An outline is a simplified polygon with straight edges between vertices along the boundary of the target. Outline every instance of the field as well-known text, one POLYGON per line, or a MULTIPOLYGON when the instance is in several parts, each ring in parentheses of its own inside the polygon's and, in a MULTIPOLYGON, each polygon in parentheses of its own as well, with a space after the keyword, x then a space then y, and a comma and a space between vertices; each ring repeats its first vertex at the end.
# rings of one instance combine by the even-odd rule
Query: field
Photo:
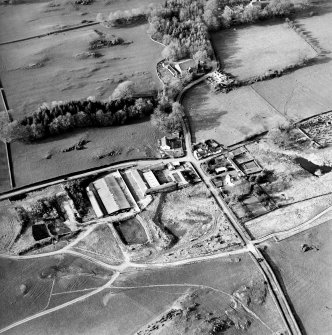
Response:
MULTIPOLYGON (((332 205, 332 194, 327 195, 303 201, 283 207, 274 211, 245 223, 245 227, 255 239, 261 238, 273 233, 277 233, 286 230, 291 229, 313 219, 322 212, 332 205)), ((315 225, 328 220, 332 219, 332 215, 331 211, 329 211, 320 217, 314 220, 310 225, 315 225)))
POLYGON ((234 29, 223 30, 212 34, 212 42, 222 65, 223 70, 231 74, 238 80, 244 80, 262 75, 269 71, 281 70, 290 65, 294 65, 305 58, 313 58, 318 54, 299 36, 291 29, 280 21, 275 21, 277 22, 266 24, 245 26, 234 29))
POLYGON ((61 101, 84 98, 94 96, 98 99, 107 99, 120 81, 129 80, 134 82, 138 93, 144 93, 159 87, 159 80, 156 74, 155 65, 162 49, 159 45, 150 40, 147 31, 147 24, 135 27, 107 29, 101 26, 90 27, 17 43, 0 46, 1 64, 0 75, 7 97, 9 106, 13 110, 13 117, 18 120, 24 115, 33 113, 43 102, 61 101), (99 37, 95 30, 106 34, 113 34, 124 39, 125 44, 97 50, 101 55, 100 57, 85 57, 80 54, 89 51, 89 41, 99 37), (18 55, 17 49, 21 50, 18 55))
POLYGON ((211 138, 213 138, 220 143, 226 145, 230 145, 241 141, 253 135, 267 130, 285 122, 285 118, 277 113, 259 96, 255 92, 251 87, 243 87, 225 94, 215 94, 211 92, 207 84, 200 84, 188 91, 184 98, 183 104, 187 111, 190 123, 190 127, 192 132, 193 142, 197 142, 211 138))
MULTIPOLYGON (((61 334, 65 332, 72 334, 108 334, 112 329, 112 335, 128 335, 134 333, 147 323, 154 321, 157 317, 172 307, 178 298, 186 294, 190 288, 198 294, 198 298, 202 303, 202 308, 206 307, 212 313, 212 317, 224 314, 226 309, 233 305, 230 298, 231 294, 243 285, 251 285, 262 280, 261 274, 248 254, 242 254, 240 262, 235 262, 228 258, 178 267, 136 272, 130 271, 122 275, 114 284, 117 288, 106 290, 84 301, 40 318, 34 320, 24 325, 12 329, 8 334, 19 334, 24 329, 25 334, 40 335, 42 329, 54 334, 61 334)), ((251 324, 247 331, 242 331, 243 334, 249 334, 264 335, 268 332, 284 331, 284 325, 268 290, 264 304, 258 306, 250 305, 254 313, 272 330, 267 330, 266 326, 255 318, 250 317, 251 324)), ((232 327, 229 333, 234 334, 239 333, 236 328, 232 327)), ((196 325, 188 322, 188 326, 196 325)), ((188 333, 194 329, 188 328, 188 333)))
POLYGON ((310 17, 299 18, 297 21, 301 28, 308 32, 309 36, 317 40, 322 49, 325 51, 325 56, 312 65, 298 70, 288 75, 275 79, 254 84, 253 86, 256 91, 280 112, 290 119, 296 120, 300 120, 332 109, 332 98, 330 93, 330 89, 332 82, 332 64, 331 60, 332 44, 332 32, 330 28, 330 23, 332 19, 332 4, 328 1, 321 1, 319 5, 321 9, 318 15, 310 17))
POLYGON ((8 251, 21 229, 20 223, 17 218, 15 210, 13 208, 9 208, 9 203, 1 203, 0 208, 0 253, 8 251))
MULTIPOLYGON (((299 18, 295 21, 313 40, 317 40, 319 45, 324 51, 324 55, 319 57, 309 65, 281 77, 255 83, 248 87, 242 87, 225 94, 211 94, 207 85, 200 85, 193 88, 185 95, 184 104, 188 113, 194 142, 213 137, 219 142, 228 145, 242 141, 254 134, 268 130, 290 120, 299 121, 303 119, 332 109, 332 97, 330 93, 330 88, 332 84, 332 64, 331 60, 332 44, 332 31, 329 26, 332 19, 332 3, 323 0, 319 5, 323 8, 316 16, 299 18)), ((228 66, 227 71, 238 73, 239 76, 250 76, 250 70, 262 73, 272 66, 275 53, 270 52, 265 46, 272 44, 282 50, 287 48, 285 61, 292 62, 286 57, 290 55, 295 59, 299 41, 296 33, 279 25, 266 26, 260 25, 240 28, 235 31, 221 31, 222 35, 237 35, 243 46, 236 46, 236 38, 229 38, 229 46, 225 47, 225 56, 228 66), (268 43, 263 44, 259 42, 249 43, 248 36, 259 34, 263 37, 266 33, 268 37, 276 29, 280 29, 295 39, 292 43, 277 43, 279 36, 275 31, 272 37, 268 43), (250 50, 259 55, 263 52, 263 61, 257 56, 250 56, 250 50), (227 49, 230 55, 226 55, 227 49)), ((282 33, 279 37, 288 40, 282 33)), ((277 54, 279 59, 285 53, 277 54)), ((303 45, 306 49, 305 41, 303 45)))
MULTIPOLYGON (((0 46, 0 75, 14 119, 20 119, 24 115, 33 113, 43 102, 62 101, 93 96, 97 99, 107 99, 120 81, 129 80, 134 82, 137 93, 148 93, 161 87, 156 73, 155 65, 160 57, 162 47, 151 40, 146 32, 148 24, 122 28, 105 28, 99 25, 15 43, 0 46), (97 50, 102 57, 85 57, 90 41, 98 36, 95 30, 102 33, 112 34, 124 39, 125 44, 97 50)), ((63 135, 45 140, 33 145, 12 143, 12 153, 14 176, 17 187, 65 174, 130 159, 158 157, 157 139, 162 136, 151 126, 148 119, 137 124, 114 128, 77 130, 71 135, 63 135), (86 150, 62 153, 62 150, 86 136, 90 142, 86 150), (115 156, 98 159, 97 156, 108 153, 113 150, 117 152, 115 156)), ((50 7, 49 3, 41 2, 26 3, 18 5, 0 7, 1 17, 1 40, 16 39, 51 31, 60 26, 74 25, 88 19, 94 19, 98 11, 107 15, 113 10, 138 7, 152 2, 133 0, 124 2, 119 0, 109 1, 99 0, 88 6, 73 6, 73 1, 55 1, 59 6, 50 7)), ((6 188, 5 181, 1 181, 6 188)))
POLYGON ((327 222, 298 235, 292 237, 278 243, 268 243, 266 253, 284 288, 303 329, 301 333, 309 335, 321 335, 329 334, 332 326, 331 313, 330 309, 332 304, 331 279, 332 274, 331 251, 332 242, 331 237, 331 219, 327 222), (301 252, 301 246, 304 244, 314 248, 306 252, 301 252))
POLYGON ((110 279, 112 272, 104 270, 96 265, 72 256, 57 255, 59 256, 47 257, 29 260, 13 260, 0 258, 1 275, 0 280, 1 303, 0 312, 0 328, 10 324, 48 308, 48 304, 52 299, 51 295, 54 293, 64 293, 99 286, 103 284, 110 279))
POLYGON ((140 7, 152 3, 157 3, 161 1, 157 0, 94 0, 91 5, 74 5, 75 0, 54 0, 50 1, 44 0, 39 1, 29 0, 25 1, 15 0, 15 5, 9 6, 0 6, 0 43, 38 35, 51 32, 63 28, 76 25, 81 24, 83 20, 95 20, 97 13, 102 13, 107 17, 111 11, 121 10, 140 7))
POLYGON ((11 145, 13 160, 15 181, 17 186, 21 186, 70 173, 118 162, 143 158, 150 158, 159 157, 158 144, 157 139, 163 137, 161 133, 151 126, 149 119, 138 123, 125 125, 118 127, 93 128, 78 130, 71 133, 40 141, 41 142, 30 144, 26 144, 15 142, 11 145), (86 149, 67 152, 61 151, 79 142, 80 138, 84 138, 91 142, 86 145, 86 149), (100 159, 97 156, 108 153, 112 151, 117 151, 116 155, 110 156, 100 159), (46 158, 50 153, 51 159, 46 158))
POLYGON ((102 225, 97 227, 86 237, 74 246, 73 249, 89 256, 102 258, 100 259, 105 262, 113 264, 117 264, 122 263, 123 259, 123 255, 117 241, 112 232, 110 228, 105 224, 102 225))

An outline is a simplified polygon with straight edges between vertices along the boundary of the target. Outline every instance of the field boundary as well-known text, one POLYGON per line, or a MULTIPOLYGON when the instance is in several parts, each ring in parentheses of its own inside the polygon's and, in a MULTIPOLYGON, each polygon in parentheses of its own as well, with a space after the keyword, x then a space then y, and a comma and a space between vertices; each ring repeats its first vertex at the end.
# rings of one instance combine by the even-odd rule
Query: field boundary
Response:
MULTIPOLYGON (((11 189, 13 189, 15 186, 14 176, 13 171, 13 167, 11 155, 10 142, 9 144, 6 140, 5 144, 7 165, 9 178, 9 180, 11 189)), ((1 79, 0 82, 0 88, 1 96, 5 110, 6 116, 7 114, 8 121, 11 121, 9 112, 9 108, 3 87, 2 86, 1 79)))
POLYGON ((53 31, 46 33, 28 37, 20 39, 2 42, 1 41, 0 46, 10 44, 26 41, 33 39, 42 38, 47 36, 54 35, 60 33, 66 32, 83 28, 100 24, 99 22, 89 22, 91 23, 81 24, 76 26, 70 27, 65 28, 53 31))

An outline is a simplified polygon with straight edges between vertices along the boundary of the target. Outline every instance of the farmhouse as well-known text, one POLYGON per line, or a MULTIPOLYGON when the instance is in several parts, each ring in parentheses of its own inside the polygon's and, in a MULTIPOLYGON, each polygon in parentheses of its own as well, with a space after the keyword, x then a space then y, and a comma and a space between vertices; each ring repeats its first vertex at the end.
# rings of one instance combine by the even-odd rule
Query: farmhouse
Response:
POLYGON ((112 174, 91 183, 88 187, 87 192, 93 208, 95 212, 97 217, 108 215, 116 215, 120 213, 129 211, 131 209, 131 205, 129 203, 118 182, 112 174))
POLYGON ((162 137, 159 141, 159 145, 161 153, 162 154, 167 155, 173 157, 180 157, 184 155, 183 144, 183 140, 179 133, 174 133, 174 134, 167 136, 162 137))
POLYGON ((192 72, 196 65, 195 61, 192 59, 187 59, 180 61, 176 63, 175 64, 175 69, 181 74, 179 75, 183 75, 188 72, 192 72))
POLYGON ((216 141, 212 139, 209 139, 204 142, 200 142, 196 144, 193 145, 193 153, 194 157, 198 160, 217 154, 221 153, 226 150, 223 146, 216 141))

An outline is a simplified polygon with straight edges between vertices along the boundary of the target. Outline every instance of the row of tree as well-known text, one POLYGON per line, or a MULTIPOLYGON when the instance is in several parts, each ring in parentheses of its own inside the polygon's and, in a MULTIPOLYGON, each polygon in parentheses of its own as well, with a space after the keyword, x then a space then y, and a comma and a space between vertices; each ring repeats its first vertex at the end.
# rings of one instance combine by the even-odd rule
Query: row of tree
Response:
POLYGON ((152 113, 156 102, 151 98, 120 98, 122 99, 106 101, 80 100, 56 103, 51 106, 45 104, 30 116, 26 116, 20 123, 25 128, 26 136, 31 140, 38 140, 53 135, 63 133, 75 128, 114 126, 121 125, 139 119, 152 113))
POLYGON ((210 30, 217 30, 223 28, 227 28, 235 24, 252 23, 260 20, 264 20, 273 17, 285 17, 289 15, 294 11, 295 7, 302 9, 307 7, 309 4, 309 0, 272 0, 267 3, 262 3, 258 2, 253 4, 249 1, 227 0, 208 0, 204 7, 204 15, 203 13, 204 20, 210 30))

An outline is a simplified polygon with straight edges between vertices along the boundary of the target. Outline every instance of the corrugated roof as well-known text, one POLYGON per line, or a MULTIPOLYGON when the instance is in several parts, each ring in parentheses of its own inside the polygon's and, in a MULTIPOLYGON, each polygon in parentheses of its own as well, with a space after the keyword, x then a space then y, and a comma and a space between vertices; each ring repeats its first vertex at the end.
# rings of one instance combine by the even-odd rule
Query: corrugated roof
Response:
POLYGON ((148 188, 138 171, 135 169, 131 169, 127 175, 128 175, 128 177, 132 178, 135 183, 137 186, 143 198, 148 188))
POLYGON ((158 181, 155 176, 151 170, 148 171, 143 173, 143 175, 145 179, 151 188, 152 188, 160 186, 160 185, 158 181))
POLYGON ((127 209, 131 207, 124 193, 115 177, 111 175, 109 175, 104 178, 107 185, 110 191, 113 195, 116 202, 119 207, 120 210, 125 209, 127 209))

